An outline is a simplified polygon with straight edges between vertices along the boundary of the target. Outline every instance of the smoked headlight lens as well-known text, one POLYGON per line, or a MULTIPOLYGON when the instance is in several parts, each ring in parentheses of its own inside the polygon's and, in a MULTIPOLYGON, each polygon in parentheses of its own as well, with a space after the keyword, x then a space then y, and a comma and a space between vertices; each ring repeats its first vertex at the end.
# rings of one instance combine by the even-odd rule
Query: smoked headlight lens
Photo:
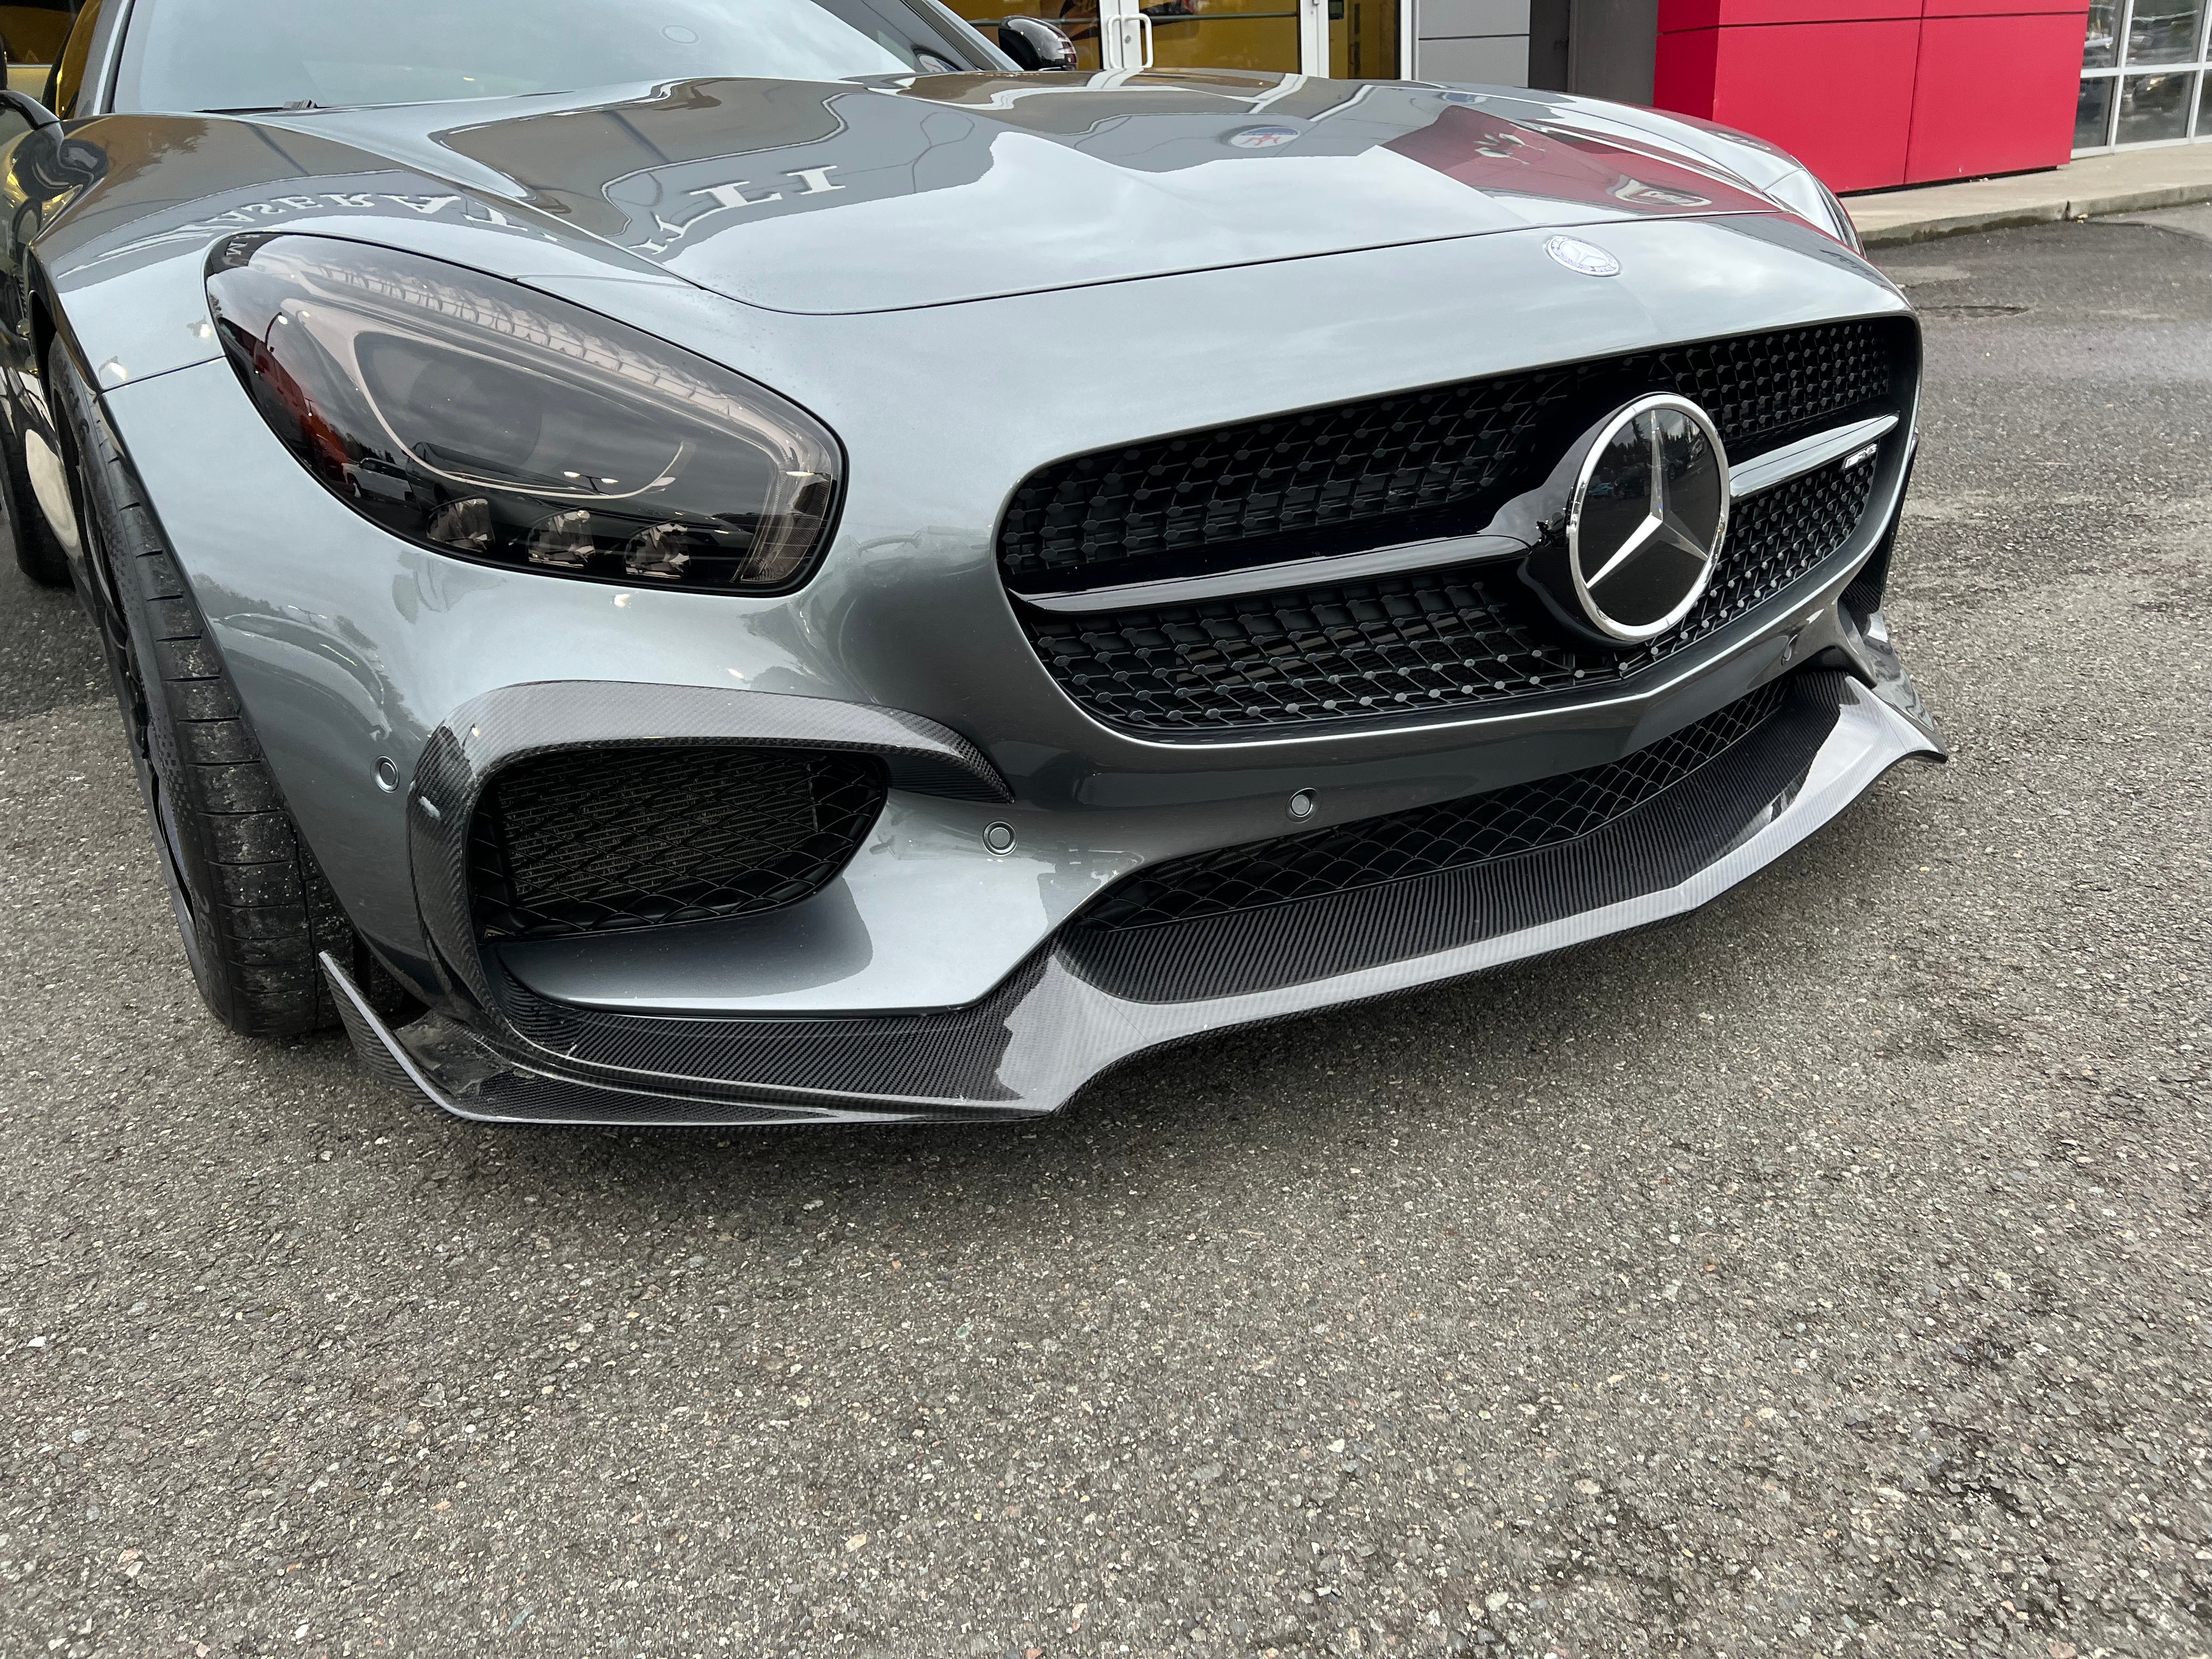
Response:
POLYGON ((278 437, 322 483, 356 509, 393 532, 459 557, 585 579, 753 592, 787 591, 811 573, 835 514, 841 463, 836 439, 806 411, 732 373, 579 307, 440 261, 385 248, 311 236, 236 239, 217 252, 207 284, 221 342, 247 390, 278 437))

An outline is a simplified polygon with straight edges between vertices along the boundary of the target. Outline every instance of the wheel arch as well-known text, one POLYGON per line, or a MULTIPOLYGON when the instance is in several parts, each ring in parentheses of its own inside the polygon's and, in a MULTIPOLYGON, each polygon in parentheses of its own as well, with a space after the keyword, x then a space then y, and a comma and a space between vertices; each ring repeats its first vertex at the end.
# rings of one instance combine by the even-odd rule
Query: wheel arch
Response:
MULTIPOLYGON (((283 781, 267 763, 251 708, 238 694, 220 642, 206 623, 191 570, 176 554, 148 489, 73 342, 51 323, 41 362, 50 382, 70 378, 73 385, 50 384, 44 388, 76 510, 83 526, 133 518, 140 522, 139 556, 157 556, 165 567, 198 665, 161 678, 192 681, 207 707, 191 716, 194 725, 231 724, 243 736, 243 746, 213 761, 237 774, 252 769, 258 802, 238 813, 272 817, 301 855, 301 903, 307 912, 327 911, 315 948, 331 948, 377 1000, 398 1012, 416 1006, 416 993, 356 927, 323 877, 318 856, 285 798, 283 781), (106 506, 95 507, 91 471, 95 464, 111 471, 101 497, 106 506), (85 454, 77 428, 92 422, 88 441, 100 454, 85 454)), ((87 600, 121 619, 128 611, 119 585, 143 579, 114 568, 100 537, 82 532, 84 564, 98 585, 98 598, 87 600)), ((191 923, 180 913, 189 954, 195 950, 191 923)), ((319 969, 310 974, 318 998, 325 993, 319 969)), ((235 1030, 248 1030, 220 1006, 217 1012, 235 1030)), ((128 626, 117 630, 123 650, 131 649, 128 626)), ((283 1035, 288 1028, 279 1024, 253 1034, 283 1035)))

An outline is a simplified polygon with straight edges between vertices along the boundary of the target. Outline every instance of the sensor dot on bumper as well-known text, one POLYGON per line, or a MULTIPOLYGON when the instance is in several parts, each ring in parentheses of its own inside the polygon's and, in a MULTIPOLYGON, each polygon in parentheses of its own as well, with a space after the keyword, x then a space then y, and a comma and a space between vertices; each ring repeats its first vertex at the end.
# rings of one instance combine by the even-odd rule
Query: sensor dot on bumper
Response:
POLYGON ((1302 789, 1291 795, 1287 806, 1287 813, 1291 819, 1302 821, 1311 817, 1318 809, 1318 795, 1311 789, 1302 789))
POLYGON ((1017 838, 1012 826, 1003 822, 995 822, 986 827, 982 834, 982 842, 987 850, 994 854, 1005 854, 1014 849, 1017 838))

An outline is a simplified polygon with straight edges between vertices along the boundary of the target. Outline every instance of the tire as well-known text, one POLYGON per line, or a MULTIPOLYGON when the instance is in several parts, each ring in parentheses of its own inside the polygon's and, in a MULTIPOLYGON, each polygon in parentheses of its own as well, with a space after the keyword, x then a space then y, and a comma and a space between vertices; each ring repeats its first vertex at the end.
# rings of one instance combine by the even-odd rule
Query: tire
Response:
POLYGON ((323 950, 358 970, 362 951, 327 882, 293 826, 200 611, 86 383, 58 342, 49 355, 47 383, 76 501, 89 577, 104 592, 90 596, 190 966, 207 1006, 231 1030, 252 1037, 291 1036, 337 1025, 337 1012, 317 962, 323 950))
POLYGON ((73 578, 66 551, 39 506, 27 476, 18 433, 0 430, 0 515, 5 521, 0 532, 8 539, 19 569, 35 584, 52 587, 70 586, 73 578))

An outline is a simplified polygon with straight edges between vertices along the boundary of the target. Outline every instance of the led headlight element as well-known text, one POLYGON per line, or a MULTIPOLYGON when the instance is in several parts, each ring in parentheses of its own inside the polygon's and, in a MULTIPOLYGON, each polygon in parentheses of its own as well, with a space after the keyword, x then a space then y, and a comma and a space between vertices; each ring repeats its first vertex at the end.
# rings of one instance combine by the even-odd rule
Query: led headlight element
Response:
POLYGON ((841 461, 836 439, 809 414, 764 388, 672 346, 564 301, 434 259, 367 245, 306 236, 237 239, 217 251, 207 284, 221 341, 248 392, 279 438, 332 493, 387 530, 456 556, 584 579, 753 592, 785 592, 810 574, 825 542, 837 500, 841 461))

